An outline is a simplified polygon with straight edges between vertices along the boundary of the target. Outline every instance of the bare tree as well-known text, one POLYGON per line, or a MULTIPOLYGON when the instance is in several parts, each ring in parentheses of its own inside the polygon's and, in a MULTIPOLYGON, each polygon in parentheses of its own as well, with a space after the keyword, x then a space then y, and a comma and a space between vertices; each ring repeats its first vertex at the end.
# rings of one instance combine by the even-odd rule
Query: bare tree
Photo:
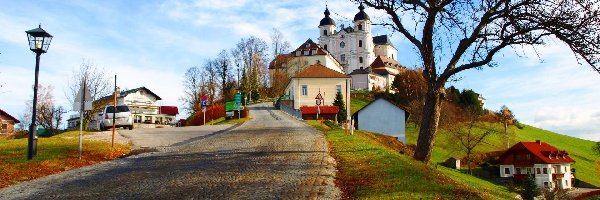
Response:
POLYGON ((189 114, 198 112, 197 106, 201 101, 200 96, 204 87, 202 79, 202 71, 197 67, 189 67, 184 75, 183 85, 184 91, 184 95, 180 99, 184 104, 183 109, 189 114))
POLYGON ((576 57, 588 63, 592 68, 600 73, 600 56, 600 18, 598 1, 562 0, 494 0, 472 1, 442 0, 352 0, 383 11, 390 17, 390 21, 380 24, 392 28, 410 41, 422 59, 423 75, 428 84, 415 158, 426 163, 430 160, 439 121, 441 101, 444 97, 444 84, 458 73, 473 68, 480 69, 485 66, 495 66, 494 57, 505 48, 519 48, 525 46, 538 47, 555 38, 564 42, 574 53, 576 57))
POLYGON ((471 175, 472 173, 472 156, 478 146, 485 142, 485 139, 489 136, 499 131, 497 131, 492 124, 481 122, 477 119, 479 118, 478 114, 473 112, 469 112, 469 121, 465 123, 461 123, 455 124, 449 129, 449 132, 452 137, 457 143, 456 147, 465 152, 466 153, 468 170, 471 175))
MULTIPOLYGON (((105 68, 101 68, 89 61, 83 60, 78 69, 74 69, 71 77, 67 82, 68 87, 65 91, 65 96, 69 102, 74 102, 76 96, 81 88, 81 84, 85 79, 86 85, 90 93, 92 100, 98 100, 103 97, 107 96, 113 93, 113 85, 111 81, 111 77, 108 72, 105 68)), ((100 105, 97 101, 96 106, 93 106, 91 111, 85 111, 83 115, 84 127, 87 128, 87 124, 94 118, 95 113, 99 112, 103 109, 105 104, 100 105)))
POLYGON ((231 82, 232 76, 231 74, 233 70, 232 63, 230 56, 230 55, 226 50, 222 50, 218 55, 216 59, 215 58, 216 66, 216 71, 218 75, 220 84, 220 90, 222 100, 226 101, 234 97, 231 96, 231 92, 234 88, 232 84, 227 84, 231 82))
POLYGON ((263 74, 260 70, 262 65, 266 65, 262 61, 266 60, 268 47, 267 43, 263 40, 256 37, 252 36, 248 38, 242 38, 237 44, 233 54, 242 66, 240 81, 240 88, 245 95, 247 100, 248 95, 255 96, 254 94, 258 94, 262 75, 263 76, 268 76, 268 74, 263 74))
POLYGON ((289 50, 291 46, 289 42, 290 41, 285 40, 284 36, 283 35, 278 29, 274 28, 273 28, 270 36, 271 38, 271 46, 273 53, 272 58, 273 56, 273 59, 277 57, 278 55, 288 53, 289 50))
MULTIPOLYGON (((36 110, 36 125, 48 130, 52 134, 56 134, 62 122, 62 115, 67 111, 61 106, 56 106, 54 101, 54 97, 52 94, 54 89, 51 84, 46 87, 40 84, 38 87, 38 95, 37 99, 38 103, 36 110)), ((32 102, 33 96, 26 101, 25 112, 20 118, 23 119, 20 129, 25 130, 31 123, 32 102)))

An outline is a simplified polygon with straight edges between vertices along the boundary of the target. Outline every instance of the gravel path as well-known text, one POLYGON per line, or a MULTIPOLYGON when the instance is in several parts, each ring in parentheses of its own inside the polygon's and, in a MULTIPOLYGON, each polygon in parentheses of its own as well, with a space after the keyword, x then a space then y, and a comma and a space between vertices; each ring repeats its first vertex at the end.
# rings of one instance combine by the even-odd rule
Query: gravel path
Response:
POLYGON ((314 129, 266 105, 251 106, 251 115, 253 119, 238 127, 194 141, 155 153, 148 153, 86 167, 28 182, 0 190, 0 199, 340 199, 340 192, 333 182, 335 174, 334 161, 327 153, 327 146, 323 135, 314 129))

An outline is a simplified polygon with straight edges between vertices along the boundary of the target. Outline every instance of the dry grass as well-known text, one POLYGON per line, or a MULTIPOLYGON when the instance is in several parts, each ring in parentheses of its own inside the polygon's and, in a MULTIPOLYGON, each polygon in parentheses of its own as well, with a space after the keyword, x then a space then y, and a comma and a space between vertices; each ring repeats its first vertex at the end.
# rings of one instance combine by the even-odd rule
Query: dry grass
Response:
MULTIPOLYGON (((78 139, 75 137, 61 137, 62 134, 52 137, 38 139, 37 156, 31 160, 26 160, 27 139, 0 139, 0 170, 0 178, 0 188, 6 187, 13 184, 20 182, 34 179, 72 169, 94 164, 100 162, 115 159, 128 153, 130 149, 128 145, 115 144, 115 148, 111 148, 111 144, 106 142, 84 140, 83 147, 82 159, 78 160, 78 139)), ((67 133, 64 135, 72 135, 75 133, 67 133)))

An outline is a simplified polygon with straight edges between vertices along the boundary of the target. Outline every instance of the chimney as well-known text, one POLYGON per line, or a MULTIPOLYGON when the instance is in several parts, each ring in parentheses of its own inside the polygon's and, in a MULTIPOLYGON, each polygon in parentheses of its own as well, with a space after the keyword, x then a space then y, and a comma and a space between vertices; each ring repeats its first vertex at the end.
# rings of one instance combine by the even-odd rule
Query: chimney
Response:
POLYGON ((536 143, 540 145, 541 145, 541 140, 536 140, 536 143))

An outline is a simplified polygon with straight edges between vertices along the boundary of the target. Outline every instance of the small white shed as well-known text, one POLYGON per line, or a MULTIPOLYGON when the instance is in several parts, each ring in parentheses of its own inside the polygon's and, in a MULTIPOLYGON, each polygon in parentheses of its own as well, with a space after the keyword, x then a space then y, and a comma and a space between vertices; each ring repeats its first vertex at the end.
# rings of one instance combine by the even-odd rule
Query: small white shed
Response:
POLYGON ((406 121, 410 114, 403 108, 389 101, 382 98, 378 98, 368 104, 364 107, 353 114, 354 125, 356 129, 361 130, 389 135, 397 138, 400 142, 406 143, 405 132, 406 134, 406 121))

